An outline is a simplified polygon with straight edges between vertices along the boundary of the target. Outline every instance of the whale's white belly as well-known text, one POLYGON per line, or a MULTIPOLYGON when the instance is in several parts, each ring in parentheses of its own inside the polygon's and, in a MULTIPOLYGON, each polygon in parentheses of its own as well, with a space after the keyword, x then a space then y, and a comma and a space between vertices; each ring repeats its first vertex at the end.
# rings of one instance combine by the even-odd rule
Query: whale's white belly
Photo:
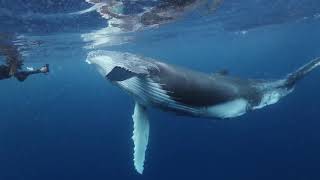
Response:
POLYGON ((227 118, 231 118, 240 116, 246 113, 248 109, 249 105, 248 101, 242 98, 241 98, 234 100, 224 103, 218 105, 210 106, 206 108, 206 114, 208 117, 227 118))
POLYGON ((147 106, 156 104, 165 106, 170 109, 174 111, 178 111, 184 112, 198 116, 218 118, 230 118, 240 116, 247 112, 248 107, 248 103, 246 99, 241 98, 224 103, 212 106, 202 107, 193 107, 180 103, 176 101, 171 98, 167 91, 163 90, 159 84, 154 82, 149 79, 142 79, 135 77, 129 79, 124 81, 118 82, 118 85, 134 96, 137 101, 147 106))

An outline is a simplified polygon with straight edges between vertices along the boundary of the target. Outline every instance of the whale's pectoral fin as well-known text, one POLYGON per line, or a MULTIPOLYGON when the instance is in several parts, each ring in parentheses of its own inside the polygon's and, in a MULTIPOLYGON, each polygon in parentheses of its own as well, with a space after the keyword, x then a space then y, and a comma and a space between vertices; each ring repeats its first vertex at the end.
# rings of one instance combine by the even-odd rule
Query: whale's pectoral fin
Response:
POLYGON ((136 102, 133 116, 132 116, 134 124, 134 129, 132 138, 134 142, 134 165, 137 172, 141 174, 143 173, 145 157, 145 153, 147 148, 149 135, 149 122, 147 114, 147 108, 138 103, 137 104, 136 102))
POLYGON ((111 81, 123 81, 132 77, 137 76, 144 76, 145 74, 140 73, 136 73, 122 67, 117 66, 113 68, 110 73, 107 74, 106 77, 108 79, 111 81))

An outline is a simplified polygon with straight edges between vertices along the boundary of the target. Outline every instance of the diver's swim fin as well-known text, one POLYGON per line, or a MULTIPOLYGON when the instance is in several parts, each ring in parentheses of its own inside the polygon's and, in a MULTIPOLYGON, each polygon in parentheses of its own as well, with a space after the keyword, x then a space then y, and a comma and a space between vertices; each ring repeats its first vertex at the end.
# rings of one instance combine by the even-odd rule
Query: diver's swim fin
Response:
POLYGON ((49 73, 50 69, 49 71, 49 64, 45 64, 45 66, 43 66, 43 67, 39 69, 41 73, 49 73))

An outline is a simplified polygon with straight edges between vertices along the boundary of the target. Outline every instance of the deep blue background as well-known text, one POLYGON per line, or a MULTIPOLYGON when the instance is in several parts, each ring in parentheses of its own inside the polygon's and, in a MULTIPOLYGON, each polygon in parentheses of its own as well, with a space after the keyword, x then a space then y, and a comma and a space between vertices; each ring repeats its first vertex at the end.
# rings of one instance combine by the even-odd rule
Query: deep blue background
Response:
MULTIPOLYGON (((64 59, 58 58, 53 53, 45 59, 34 60, 40 63, 26 64, 28 65, 39 66, 49 61, 52 70, 48 76, 32 76, 22 84, 12 79, 1 81, 0 102, 1 113, 0 122, 0 180, 66 180, 75 179, 79 180, 96 179, 146 179, 150 180, 177 179, 213 179, 226 180, 241 179, 252 180, 289 179, 318 180, 320 167, 320 126, 319 115, 320 99, 319 70, 315 71, 299 84, 294 92, 279 103, 231 120, 216 120, 181 117, 155 110, 150 110, 151 128, 150 142, 147 154, 144 175, 138 175, 134 169, 132 159, 133 145, 131 141, 133 104, 133 100, 117 88, 112 86, 97 73, 95 69, 84 62, 87 52, 81 49, 67 49, 62 52, 64 59)), ((166 39, 156 38, 151 40, 145 37, 132 44, 126 45, 117 49, 143 55, 210 73, 227 68, 232 75, 268 79, 274 79, 282 77, 315 57, 320 56, 320 23, 316 20, 312 21, 293 22, 280 25, 266 26, 251 30, 246 34, 231 32, 182 34, 166 39)))

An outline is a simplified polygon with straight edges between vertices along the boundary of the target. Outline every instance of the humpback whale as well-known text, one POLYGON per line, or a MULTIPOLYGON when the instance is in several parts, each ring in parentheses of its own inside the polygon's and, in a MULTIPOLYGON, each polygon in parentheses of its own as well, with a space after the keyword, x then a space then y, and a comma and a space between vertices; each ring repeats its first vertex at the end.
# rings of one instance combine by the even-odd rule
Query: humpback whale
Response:
POLYGON ((109 51, 95 51, 89 53, 86 61, 90 64, 95 65, 100 73, 113 84, 119 87, 132 96, 135 102, 135 106, 133 116, 134 128, 133 132, 134 150, 134 166, 138 173, 142 174, 144 169, 145 153, 147 148, 149 133, 149 120, 147 112, 149 107, 154 107, 162 110, 174 112, 183 115, 221 119, 226 119, 241 116, 247 112, 267 106, 276 103, 281 99, 293 91, 296 83, 320 65, 320 58, 316 58, 292 73, 283 78, 273 81, 257 79, 244 79, 228 75, 227 73, 222 73, 208 74, 164 63, 153 59, 140 56, 129 53, 125 53, 109 51))

